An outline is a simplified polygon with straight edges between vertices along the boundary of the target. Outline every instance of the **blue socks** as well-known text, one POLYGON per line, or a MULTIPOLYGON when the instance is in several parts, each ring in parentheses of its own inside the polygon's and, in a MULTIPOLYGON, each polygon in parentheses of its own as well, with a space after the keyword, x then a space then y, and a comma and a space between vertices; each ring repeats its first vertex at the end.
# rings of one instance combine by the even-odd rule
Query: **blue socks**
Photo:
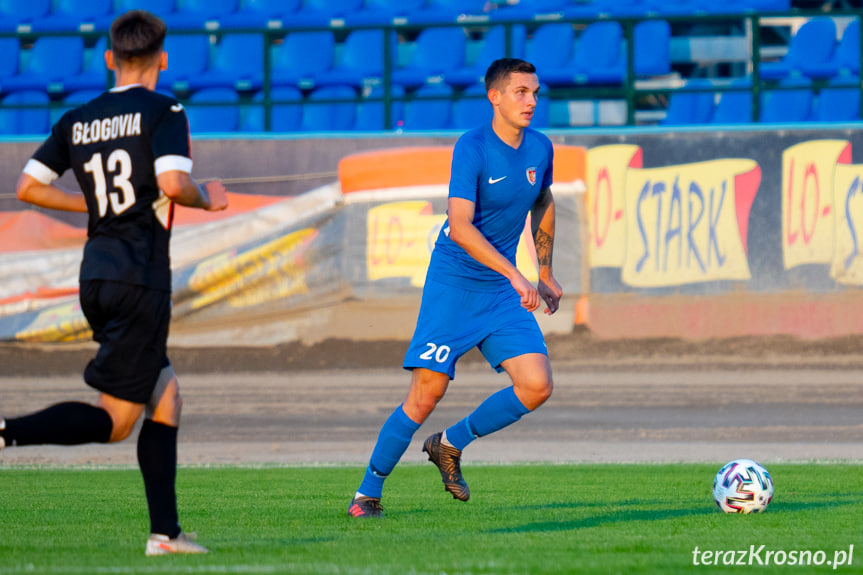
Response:
POLYGON ((514 387, 510 386, 490 396, 467 417, 445 431, 445 437, 450 444, 457 449, 462 450, 475 439, 487 435, 504 428, 518 421, 524 415, 530 412, 518 398, 514 391, 514 387))
POLYGON ((377 442, 371 456, 370 462, 358 492, 367 497, 380 498, 384 481, 394 468, 408 447, 415 432, 419 429, 420 425, 409 418, 400 405, 385 422, 379 434, 377 442))

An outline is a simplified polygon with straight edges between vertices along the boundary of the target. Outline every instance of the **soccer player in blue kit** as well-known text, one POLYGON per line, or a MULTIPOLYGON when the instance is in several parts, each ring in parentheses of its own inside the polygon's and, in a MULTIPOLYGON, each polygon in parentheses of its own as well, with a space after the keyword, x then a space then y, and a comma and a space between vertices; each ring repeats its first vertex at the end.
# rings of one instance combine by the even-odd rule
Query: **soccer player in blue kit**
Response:
POLYGON ((545 301, 547 315, 557 311, 562 291, 552 272, 555 209, 551 191, 553 148, 550 139, 529 127, 537 102, 539 84, 534 65, 522 60, 507 58, 494 61, 488 69, 484 81, 493 112, 492 122, 461 135, 453 152, 447 218, 435 244, 427 274, 417 326, 402 367, 413 372, 407 397, 383 425, 363 480, 347 511, 353 517, 381 517, 382 485, 407 448, 413 436, 440 401, 454 376, 457 359, 476 345, 494 369, 508 373, 513 385, 491 395, 463 420, 425 440, 423 450, 440 471, 445 488, 456 500, 467 501, 471 493, 460 471, 461 452, 472 441, 506 427, 545 403, 554 387, 545 341, 532 313, 545 301), (535 288, 515 267, 516 248, 529 212, 539 268, 539 283, 535 288))

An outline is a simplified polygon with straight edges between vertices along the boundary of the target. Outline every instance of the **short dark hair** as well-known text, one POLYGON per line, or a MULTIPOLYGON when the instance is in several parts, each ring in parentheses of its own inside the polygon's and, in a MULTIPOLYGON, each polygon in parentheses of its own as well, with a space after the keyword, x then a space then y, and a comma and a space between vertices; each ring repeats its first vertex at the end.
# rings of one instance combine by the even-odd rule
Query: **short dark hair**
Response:
POLYGON ((535 66, 527 61, 515 58, 503 58, 493 61, 485 75, 485 86, 487 92, 493 88, 498 88, 497 84, 502 81, 506 81, 512 73, 520 73, 535 74, 536 70, 535 66))
POLYGON ((112 23, 110 32, 111 40, 111 48, 116 59, 122 63, 136 63, 146 61, 159 55, 162 51, 167 28, 163 20, 156 16, 144 10, 131 10, 117 17, 112 23))

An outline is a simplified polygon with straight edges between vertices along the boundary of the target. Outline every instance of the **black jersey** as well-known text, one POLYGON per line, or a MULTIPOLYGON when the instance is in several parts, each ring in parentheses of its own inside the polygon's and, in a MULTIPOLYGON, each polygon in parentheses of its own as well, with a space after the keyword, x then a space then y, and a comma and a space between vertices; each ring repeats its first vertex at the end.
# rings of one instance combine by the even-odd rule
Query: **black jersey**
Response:
POLYGON ((170 97, 150 91, 140 86, 130 86, 106 92, 80 107, 69 111, 53 126, 51 135, 36 152, 24 171, 47 184, 71 167, 85 196, 89 214, 88 237, 80 272, 80 280, 100 279, 117 281, 162 290, 171 290, 169 247, 173 205, 158 189, 157 174, 170 170, 191 171, 188 122, 183 107, 170 97))

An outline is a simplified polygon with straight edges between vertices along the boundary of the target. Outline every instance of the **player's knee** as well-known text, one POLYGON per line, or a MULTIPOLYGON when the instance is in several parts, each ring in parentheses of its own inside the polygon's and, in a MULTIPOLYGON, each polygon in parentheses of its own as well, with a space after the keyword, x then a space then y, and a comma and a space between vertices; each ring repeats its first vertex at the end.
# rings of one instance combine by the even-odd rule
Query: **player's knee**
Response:
POLYGON ((517 394, 525 407, 532 411, 540 406, 552 395, 553 389, 553 382, 551 378, 540 377, 519 382, 516 386, 517 390, 517 394))
POLYGON ((112 429, 109 441, 111 443, 119 442, 125 440, 130 434, 136 422, 137 418, 133 418, 124 416, 116 417, 115 414, 111 414, 112 420, 112 429))
POLYGON ((412 415, 418 416, 423 420, 431 414, 443 395, 429 394, 424 394, 417 397, 413 397, 408 403, 410 404, 406 406, 412 415))

